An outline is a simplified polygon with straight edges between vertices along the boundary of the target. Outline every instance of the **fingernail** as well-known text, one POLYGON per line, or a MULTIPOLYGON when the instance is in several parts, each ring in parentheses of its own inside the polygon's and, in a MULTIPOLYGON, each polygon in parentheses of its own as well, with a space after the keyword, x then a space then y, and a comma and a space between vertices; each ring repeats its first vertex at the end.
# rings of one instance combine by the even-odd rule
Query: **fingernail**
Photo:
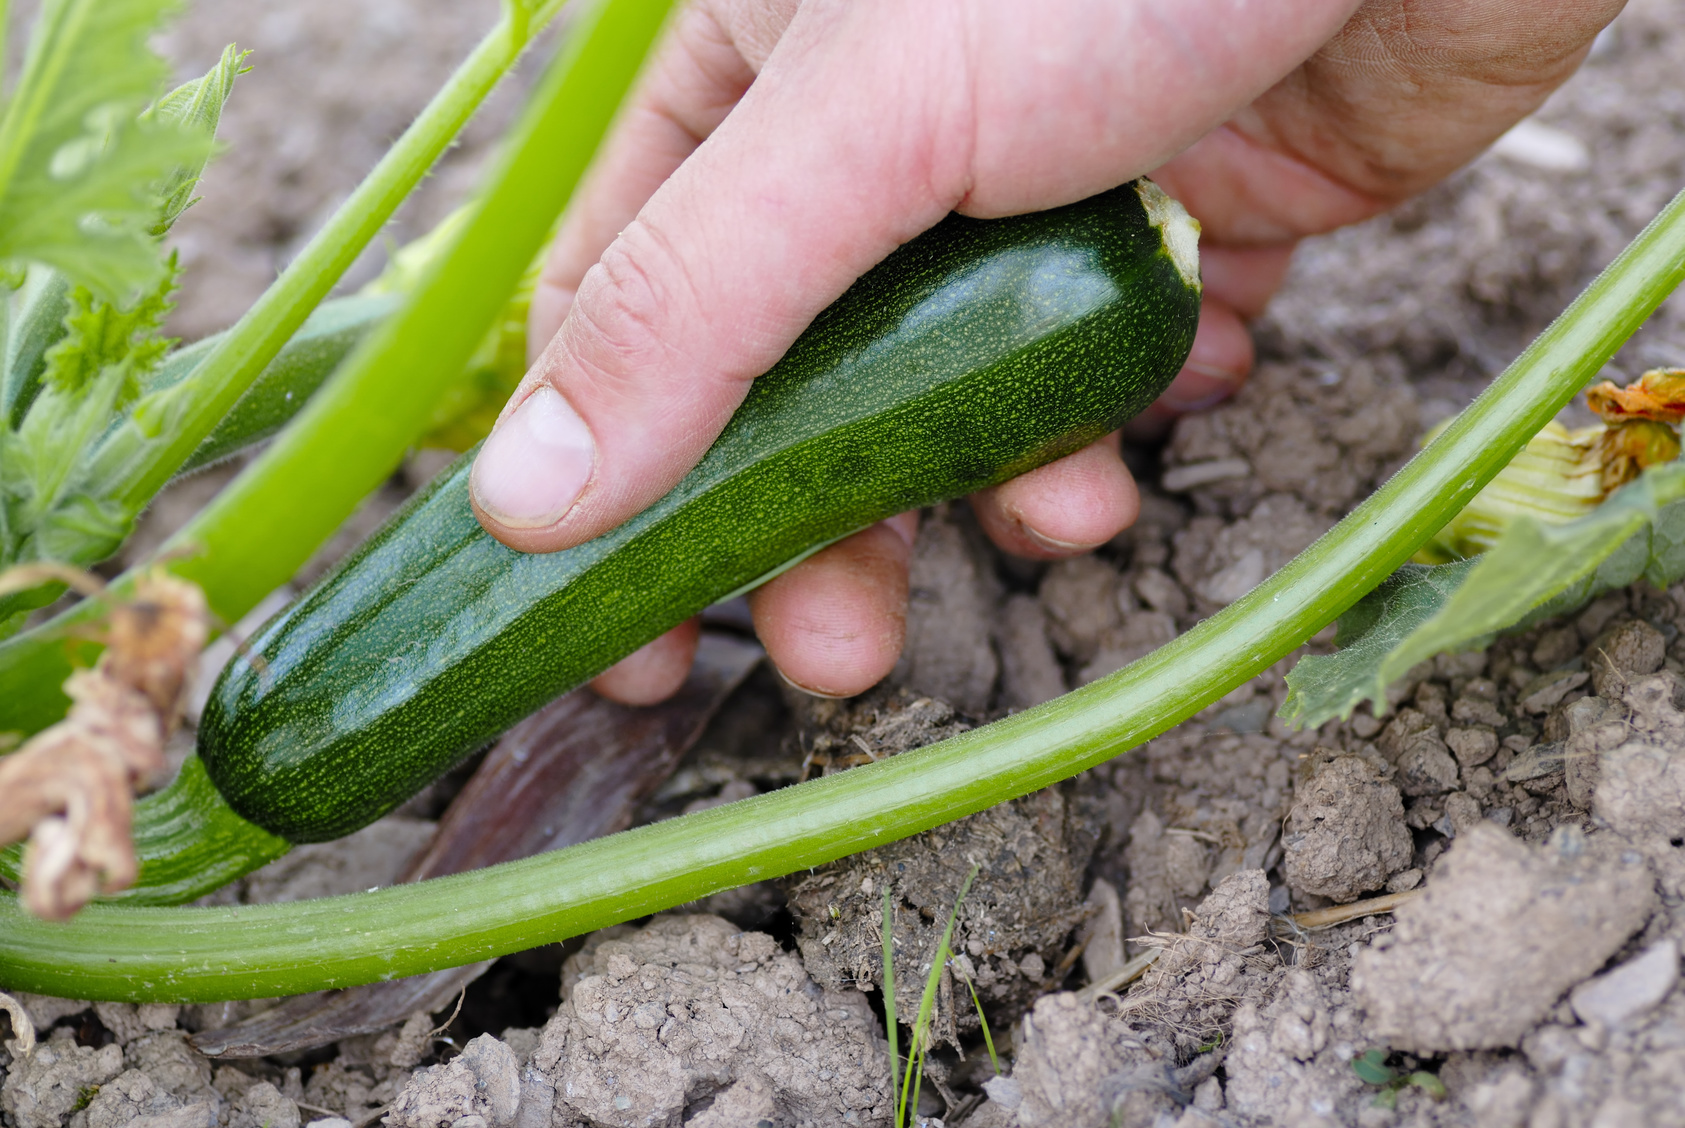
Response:
POLYGON ((1034 544, 1046 551, 1064 554, 1077 554, 1093 550, 1097 545, 1063 541, 1045 535, 1020 520, 1019 525, 1026 537, 1034 544))
POLYGON ((488 437, 472 469, 470 485, 475 501, 483 512, 505 526, 518 529, 541 528, 558 522, 574 504, 591 476, 595 455, 594 442, 584 422, 558 392, 548 385, 541 385, 488 437))
POLYGON ((792 678, 774 664, 773 668, 779 678, 786 684, 801 693, 818 698, 828 700, 843 700, 853 695, 843 694, 837 694, 804 685, 792 678))
POLYGON ((916 540, 920 521, 920 510, 911 510, 886 519, 882 523, 898 536, 905 548, 912 548, 916 540))

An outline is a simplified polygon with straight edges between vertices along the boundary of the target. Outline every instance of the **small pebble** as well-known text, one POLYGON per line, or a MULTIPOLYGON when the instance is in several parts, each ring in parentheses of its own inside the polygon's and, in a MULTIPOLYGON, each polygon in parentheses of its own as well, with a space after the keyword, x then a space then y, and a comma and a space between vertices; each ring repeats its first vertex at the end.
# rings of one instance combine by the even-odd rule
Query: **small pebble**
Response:
POLYGON ((1679 979, 1680 959, 1675 940, 1665 939, 1623 964, 1576 987, 1570 994, 1570 1002, 1576 1015, 1586 1023, 1598 1023, 1607 1028, 1619 1027, 1642 1015, 1658 1004, 1672 989, 1679 979))

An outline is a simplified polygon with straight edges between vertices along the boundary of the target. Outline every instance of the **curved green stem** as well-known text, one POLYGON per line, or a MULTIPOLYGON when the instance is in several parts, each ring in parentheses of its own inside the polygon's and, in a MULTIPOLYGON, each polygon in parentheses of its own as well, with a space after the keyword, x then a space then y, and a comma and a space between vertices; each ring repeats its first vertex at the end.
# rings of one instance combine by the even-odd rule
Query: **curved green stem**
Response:
POLYGON ((951 821, 1088 769, 1164 731, 1291 651, 1391 572, 1489 480, 1600 368, 1685 275, 1685 196, 1683 192, 1519 359, 1434 442, 1328 534, 1239 602, 1123 671, 1034 709, 903 756, 740 802, 485 870, 362 894, 289 904, 196 909, 91 907, 65 926, 33 920, 10 897, 0 904, 0 986, 78 998, 189 1002, 290 994, 408 975, 514 952, 681 904, 720 890, 810 867, 951 821))

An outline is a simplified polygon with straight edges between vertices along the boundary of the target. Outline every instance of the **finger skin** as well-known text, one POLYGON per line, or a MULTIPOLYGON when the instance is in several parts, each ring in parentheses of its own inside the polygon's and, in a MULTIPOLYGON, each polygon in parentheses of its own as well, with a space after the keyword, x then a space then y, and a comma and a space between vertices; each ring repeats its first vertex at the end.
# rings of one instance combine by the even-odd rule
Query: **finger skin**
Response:
POLYGON ((795 11, 793 0, 753 3, 739 2, 728 4, 692 4, 681 9, 613 133, 573 199, 539 277, 529 315, 528 360, 536 360, 561 326, 583 276, 659 187, 716 127, 742 96, 795 11))
POLYGON ((818 696, 845 697, 865 691, 889 673, 898 659, 905 636, 909 568, 919 515, 908 513, 877 524, 819 552, 749 594, 749 601, 757 633, 775 667, 793 686, 818 696))
POLYGON ((694 658, 700 636, 700 621, 694 617, 662 635, 625 658, 591 681, 591 689, 609 700, 633 706, 655 704, 671 696, 682 686, 694 658))
POLYGON ((972 507, 984 531, 1005 551, 1032 559, 1055 559, 1084 552, 1103 544, 1133 523, 1139 511, 1139 497, 1135 482, 1119 456, 1118 437, 1114 434, 1077 452, 971 497, 972 507))
POLYGON ((1533 111, 1578 67, 1596 34, 1624 7, 1624 0, 1578 0, 1540 5, 1511 0, 1370 0, 1302 66, 1152 175, 1202 222, 1207 239, 1221 245, 1272 246, 1368 218, 1436 183, 1475 157, 1514 123, 1533 111))
POLYGON ((1249 320, 1260 316, 1271 297, 1281 285, 1289 267, 1295 244, 1291 242, 1261 247, 1242 247, 1207 244, 1201 247, 1201 273, 1205 298, 1226 306, 1241 318, 1249 320))

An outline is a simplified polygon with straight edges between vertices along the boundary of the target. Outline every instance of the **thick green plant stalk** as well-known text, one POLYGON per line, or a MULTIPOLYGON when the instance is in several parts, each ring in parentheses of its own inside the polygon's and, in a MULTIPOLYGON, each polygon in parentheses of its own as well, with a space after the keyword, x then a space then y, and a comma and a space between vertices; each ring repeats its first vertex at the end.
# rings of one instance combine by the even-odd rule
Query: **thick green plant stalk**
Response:
MULTIPOLYGON (((203 586, 212 610, 225 622, 234 622, 293 574, 354 509, 398 465, 411 442, 426 428, 433 403, 474 352, 582 174, 665 17, 670 0, 597 0, 578 14, 566 43, 510 141, 479 206, 448 251, 435 262, 405 307, 369 336, 270 448, 172 539, 165 552, 186 554, 170 561, 171 570, 203 586)), ((89 645, 80 641, 100 613, 96 606, 80 605, 49 623, 0 644, 0 730, 30 734, 61 718, 68 702, 58 688, 73 666, 89 661, 89 645)), ((112 585, 119 595, 133 579, 126 575, 112 585)))
POLYGON ((717 891, 813 866, 925 830, 1067 778, 1158 735, 1282 657, 1389 575, 1473 496, 1603 365, 1685 276, 1685 199, 1683 192, 1445 432, 1341 523, 1247 596, 1160 649, 1111 676, 1036 708, 905 755, 742 801, 486 870, 361 894, 289 904, 187 909, 92 906, 67 925, 28 918, 12 897, 0 904, 0 986, 75 998, 193 1002, 290 994, 408 975, 512 953, 682 904, 717 891))

